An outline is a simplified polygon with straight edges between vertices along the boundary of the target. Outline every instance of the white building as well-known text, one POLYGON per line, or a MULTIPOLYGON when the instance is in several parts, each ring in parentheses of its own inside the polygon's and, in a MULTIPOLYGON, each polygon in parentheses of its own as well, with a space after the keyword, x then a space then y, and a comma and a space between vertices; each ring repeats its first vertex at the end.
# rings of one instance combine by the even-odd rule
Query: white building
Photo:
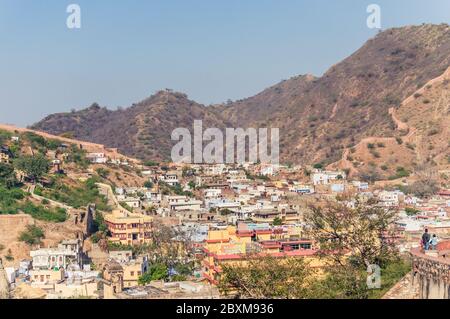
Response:
POLYGON ((341 180, 345 180, 346 178, 346 173, 342 171, 327 171, 315 170, 311 177, 314 185, 327 185, 331 183, 332 181, 341 180))
POLYGON ((104 153, 90 153, 86 155, 86 157, 91 163, 96 164, 106 164, 108 160, 104 153))
POLYGON ((186 196, 167 196, 164 200, 165 203, 171 211, 194 210, 192 211, 199 210, 200 210, 202 203, 202 201, 194 199, 192 199, 186 196))
POLYGON ((205 189, 204 192, 204 197, 207 199, 221 198, 222 196, 222 190, 220 189, 205 189))
POLYGON ((380 204, 386 207, 395 207, 399 205, 401 200, 404 200, 404 194, 400 191, 383 191, 378 194, 378 199, 380 202, 380 204))
POLYGON ((159 180, 171 186, 175 186, 179 184, 178 175, 175 173, 166 173, 158 177, 159 180))

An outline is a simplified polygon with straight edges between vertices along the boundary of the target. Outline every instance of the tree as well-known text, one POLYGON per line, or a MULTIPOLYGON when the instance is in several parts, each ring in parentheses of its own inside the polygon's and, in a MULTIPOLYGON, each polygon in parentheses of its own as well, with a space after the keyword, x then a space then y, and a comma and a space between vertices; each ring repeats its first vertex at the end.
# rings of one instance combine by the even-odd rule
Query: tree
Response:
POLYGON ((381 177, 379 173, 377 171, 375 167, 371 167, 366 170, 361 172, 359 175, 359 177, 362 181, 370 183, 374 183, 379 180, 381 179, 381 177))
POLYGON ((17 183, 17 181, 16 177, 14 173, 14 168, 10 164, 0 163, 0 184, 4 185, 8 188, 14 187, 17 183))
POLYGON ((439 175, 436 170, 428 166, 419 167, 415 173, 417 180, 412 184, 405 188, 407 192, 419 197, 423 198, 427 198, 437 193, 440 189, 437 176, 439 175))
POLYGON ((323 169, 324 166, 323 163, 317 163, 313 165, 313 168, 318 169, 323 169))
POLYGON ((303 258, 290 258, 280 259, 269 256, 253 256, 249 255, 246 259, 246 263, 222 265, 223 274, 219 284, 219 289, 225 294, 236 293, 238 298, 264 299, 269 298, 299 299, 308 298, 309 294, 309 289, 314 271, 303 258))
POLYGON ((149 189, 153 187, 153 183, 151 181, 147 181, 144 183, 144 187, 149 189))
POLYGON ((159 263, 154 264, 150 265, 148 271, 141 276, 138 280, 139 285, 145 285, 151 282, 151 281, 162 280, 166 280, 168 277, 168 269, 166 265, 159 263))
POLYGON ((390 226, 395 221, 396 211, 394 210, 377 207, 376 203, 371 205, 367 203, 364 204, 357 200, 355 208, 349 207, 343 203, 337 202, 327 202, 323 205, 317 204, 310 206, 310 210, 305 217, 305 221, 308 225, 312 238, 316 241, 320 248, 321 255, 331 257, 335 264, 344 265, 349 256, 353 263, 358 266, 367 268, 370 264, 380 264, 397 256, 397 251, 392 241, 389 240, 391 230, 390 226))
POLYGON ((36 181, 42 177, 42 176, 48 172, 49 167, 49 163, 48 159, 44 156, 40 154, 34 156, 26 155, 19 158, 14 163, 16 168, 25 172, 32 181, 36 181))
POLYGON ((230 210, 226 208, 225 209, 221 209, 220 211, 220 215, 225 216, 227 216, 232 214, 234 213, 230 210))
POLYGON ((188 185, 190 188, 191 189, 195 190, 196 187, 196 183, 194 181, 190 181, 188 184, 188 185))
POLYGON ((283 222, 282 223, 282 219, 278 217, 276 217, 273 222, 273 225, 276 226, 281 226, 283 222))
POLYGON ((148 246, 147 253, 149 253, 150 259, 157 263, 166 265, 169 270, 181 262, 180 261, 189 259, 188 253, 189 253, 188 249, 190 245, 190 234, 175 228, 157 224, 151 233, 151 244, 148 246))
POLYGON ((327 202, 322 205, 314 205, 310 207, 310 212, 306 214, 305 221, 308 225, 310 234, 320 248, 319 254, 325 261, 324 271, 325 275, 324 279, 315 283, 312 292, 316 297, 325 298, 368 298, 371 293, 366 283, 368 266, 375 264, 384 269, 399 261, 399 255, 392 239, 392 231, 391 226, 395 220, 396 211, 377 207, 375 202, 362 204, 358 200, 354 209, 349 207, 345 203, 333 202, 327 202))

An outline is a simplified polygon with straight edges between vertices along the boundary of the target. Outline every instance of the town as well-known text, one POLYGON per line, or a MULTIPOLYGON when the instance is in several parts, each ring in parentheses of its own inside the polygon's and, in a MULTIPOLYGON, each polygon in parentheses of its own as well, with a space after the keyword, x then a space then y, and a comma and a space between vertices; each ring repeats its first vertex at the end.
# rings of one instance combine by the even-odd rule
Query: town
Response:
MULTIPOLYGON (((180 299, 257 298, 277 297, 288 298, 314 298, 323 293, 320 287, 331 284, 324 278, 356 274, 351 279, 358 283, 367 281, 364 275, 366 265, 378 262, 389 278, 382 281, 382 286, 364 292, 371 298, 390 298, 410 296, 416 298, 447 298, 445 286, 449 271, 450 227, 450 193, 448 181, 450 171, 439 171, 438 176, 443 178, 426 193, 414 186, 421 185, 420 174, 399 174, 398 178, 379 182, 356 175, 349 169, 332 169, 320 163, 292 165, 248 163, 238 164, 177 164, 165 162, 142 162, 100 145, 34 131, 3 126, 0 132, 0 254, 1 260, 0 293, 3 298, 32 299, 90 298, 95 299, 180 299), (285 287, 276 281, 255 280, 253 276, 264 277, 267 271, 278 272, 284 284, 294 278, 294 287, 285 287), (351 259, 358 265, 341 273, 327 273, 338 269, 333 262, 351 259), (437 240, 426 247, 421 243, 425 231, 437 240)), ((339 297, 345 287, 326 288, 339 297)))

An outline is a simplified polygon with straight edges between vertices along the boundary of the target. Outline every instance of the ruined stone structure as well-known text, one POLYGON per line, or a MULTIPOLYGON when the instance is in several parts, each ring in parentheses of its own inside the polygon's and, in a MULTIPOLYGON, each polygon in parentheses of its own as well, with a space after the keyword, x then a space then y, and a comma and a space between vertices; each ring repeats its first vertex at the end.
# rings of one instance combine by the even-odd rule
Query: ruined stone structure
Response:
POLYGON ((425 253, 419 249, 411 250, 413 271, 412 270, 413 282, 419 285, 419 295, 420 299, 450 299, 450 260, 447 256, 447 252, 443 250, 439 250, 425 253))

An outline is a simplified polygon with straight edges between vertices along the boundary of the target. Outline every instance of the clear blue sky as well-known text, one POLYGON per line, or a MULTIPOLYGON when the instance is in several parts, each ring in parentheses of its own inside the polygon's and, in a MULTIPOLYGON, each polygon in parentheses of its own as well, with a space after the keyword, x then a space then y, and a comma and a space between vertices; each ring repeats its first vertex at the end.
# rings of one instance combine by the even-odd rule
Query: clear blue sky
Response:
POLYGON ((366 28, 367 4, 376 3, 382 7, 382 28, 412 24, 450 22, 450 0, 238 0, 126 0, 0 0, 0 122, 26 126, 51 113, 83 108, 95 102, 113 109, 120 105, 125 107, 146 97, 163 88, 170 88, 187 93, 190 98, 205 104, 216 103, 250 96, 271 85, 295 75, 309 73, 319 75, 357 49, 377 31, 366 28), (82 30, 69 30, 66 26, 66 7, 72 3, 80 4, 82 12, 82 30))

